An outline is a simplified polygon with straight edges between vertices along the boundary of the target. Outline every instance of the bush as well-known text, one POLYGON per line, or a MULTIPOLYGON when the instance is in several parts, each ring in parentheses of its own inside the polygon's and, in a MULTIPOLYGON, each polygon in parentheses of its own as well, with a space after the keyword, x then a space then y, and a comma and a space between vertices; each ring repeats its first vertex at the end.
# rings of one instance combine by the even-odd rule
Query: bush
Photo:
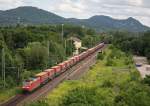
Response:
POLYGON ((146 86, 139 84, 141 83, 133 82, 129 82, 128 84, 127 82, 124 88, 120 93, 120 94, 116 96, 114 103, 115 103, 115 106, 120 106, 120 104, 121 102, 125 104, 125 106, 149 106, 150 104, 150 98, 149 94, 150 92, 149 87, 148 89, 144 87, 146 86))
POLYGON ((36 103, 28 104, 30 105, 26 104, 25 106, 27 105, 28 106, 49 106, 48 103, 47 103, 43 100, 39 100, 41 101, 37 101, 36 103))
POLYGON ((107 57, 106 67, 107 66, 112 66, 113 64, 113 59, 112 59, 109 57, 107 57))
POLYGON ((105 80, 102 85, 102 87, 105 87, 103 88, 107 87, 110 88, 108 87, 113 87, 113 85, 111 81, 109 80, 105 80))
POLYGON ((98 53, 97 58, 97 59, 102 60, 104 59, 104 55, 102 53, 98 53))
POLYGON ((91 87, 85 86, 87 87, 79 87, 75 89, 74 89, 67 94, 62 101, 64 102, 59 106, 111 106, 112 102, 112 99, 108 96, 111 96, 111 91, 104 89, 100 89, 96 87, 91 87))
POLYGON ((150 75, 147 75, 143 80, 142 82, 149 85, 150 87, 150 75))

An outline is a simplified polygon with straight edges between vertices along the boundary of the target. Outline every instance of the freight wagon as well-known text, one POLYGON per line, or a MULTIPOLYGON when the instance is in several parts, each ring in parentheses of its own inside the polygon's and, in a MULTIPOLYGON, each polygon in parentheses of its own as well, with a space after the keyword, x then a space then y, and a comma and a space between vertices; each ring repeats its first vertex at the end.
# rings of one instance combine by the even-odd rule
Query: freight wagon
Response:
POLYGON ((35 75, 35 77, 29 79, 24 81, 22 88, 25 91, 31 92, 38 88, 40 86, 44 84, 50 80, 51 80, 56 77, 58 76, 65 71, 71 67, 79 62, 92 54, 104 46, 104 43, 100 43, 100 44, 92 48, 87 50, 84 52, 82 52, 82 53, 67 60, 57 65, 52 67, 49 69, 47 69, 42 72, 35 75))

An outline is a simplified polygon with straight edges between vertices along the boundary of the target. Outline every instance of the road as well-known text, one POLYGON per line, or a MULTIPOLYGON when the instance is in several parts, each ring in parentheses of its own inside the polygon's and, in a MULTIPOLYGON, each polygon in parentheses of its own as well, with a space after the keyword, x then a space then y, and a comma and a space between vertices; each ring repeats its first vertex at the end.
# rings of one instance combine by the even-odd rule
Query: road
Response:
POLYGON ((140 64, 141 66, 140 67, 136 67, 138 71, 139 71, 142 78, 145 78, 147 76, 145 75, 150 75, 150 69, 147 68, 150 67, 150 66, 147 61, 147 58, 146 57, 138 56, 134 56, 133 59, 135 63, 136 64, 140 64))

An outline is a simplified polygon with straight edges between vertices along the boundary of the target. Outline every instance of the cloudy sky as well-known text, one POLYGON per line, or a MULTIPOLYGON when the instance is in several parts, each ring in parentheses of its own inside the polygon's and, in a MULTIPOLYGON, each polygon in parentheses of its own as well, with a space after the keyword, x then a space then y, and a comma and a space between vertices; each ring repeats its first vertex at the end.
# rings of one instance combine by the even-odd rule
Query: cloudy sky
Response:
POLYGON ((150 0, 0 0, 0 10, 5 10, 18 7, 19 6, 33 6, 49 11, 64 17, 69 18, 78 18, 82 19, 84 18, 88 18, 94 15, 103 15, 112 16, 113 18, 124 19, 129 17, 133 17, 137 19, 143 23, 144 24, 150 26, 150 0))

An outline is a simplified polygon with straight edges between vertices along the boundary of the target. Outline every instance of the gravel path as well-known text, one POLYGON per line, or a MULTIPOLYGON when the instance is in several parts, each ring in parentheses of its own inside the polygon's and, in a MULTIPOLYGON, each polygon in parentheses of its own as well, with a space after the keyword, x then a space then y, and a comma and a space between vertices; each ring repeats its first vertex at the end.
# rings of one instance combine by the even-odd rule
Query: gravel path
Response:
POLYGON ((139 71, 142 78, 145 78, 147 76, 145 75, 150 75, 150 65, 149 65, 146 57, 136 56, 134 56, 133 59, 135 63, 135 65, 142 65, 140 66, 136 66, 137 70, 139 71))

